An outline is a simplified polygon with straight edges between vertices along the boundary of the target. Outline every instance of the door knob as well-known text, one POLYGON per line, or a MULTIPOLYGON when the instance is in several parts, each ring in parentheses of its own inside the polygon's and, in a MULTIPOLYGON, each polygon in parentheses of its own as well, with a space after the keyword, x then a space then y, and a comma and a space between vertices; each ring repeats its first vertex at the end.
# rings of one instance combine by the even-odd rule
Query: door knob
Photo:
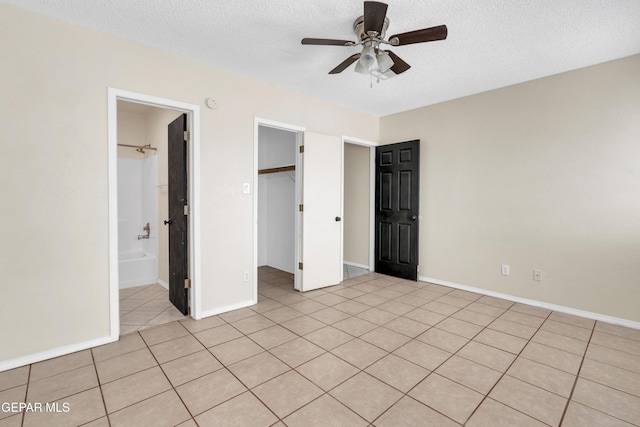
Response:
POLYGON ((418 217, 416 215, 412 215, 410 218, 410 219, 415 221, 418 217))
POLYGON ((337 217, 339 216, 335 217, 335 221, 337 222, 341 221, 341 217, 337 217))
POLYGON ((164 224, 167 225, 169 225, 173 223, 172 219, 167 219, 169 220, 164 220, 164 224))

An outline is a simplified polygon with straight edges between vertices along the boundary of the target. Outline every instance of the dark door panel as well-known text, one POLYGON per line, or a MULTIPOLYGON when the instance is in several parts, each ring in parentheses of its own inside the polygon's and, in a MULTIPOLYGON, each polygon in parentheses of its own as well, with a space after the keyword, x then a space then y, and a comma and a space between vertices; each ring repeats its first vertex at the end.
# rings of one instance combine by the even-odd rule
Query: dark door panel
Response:
POLYGON ((188 192, 187 171, 187 143, 185 139, 185 132, 187 128, 187 115, 183 114, 168 125, 168 178, 169 220, 165 221, 169 228, 169 299, 184 315, 188 314, 188 290, 185 286, 185 281, 188 277, 188 219, 185 213, 185 207, 188 203, 187 196, 188 192))
POLYGON ((419 178, 419 140, 376 147, 376 207, 375 220, 376 224, 375 247, 376 256, 375 271, 380 273, 417 281, 418 254, 419 178))

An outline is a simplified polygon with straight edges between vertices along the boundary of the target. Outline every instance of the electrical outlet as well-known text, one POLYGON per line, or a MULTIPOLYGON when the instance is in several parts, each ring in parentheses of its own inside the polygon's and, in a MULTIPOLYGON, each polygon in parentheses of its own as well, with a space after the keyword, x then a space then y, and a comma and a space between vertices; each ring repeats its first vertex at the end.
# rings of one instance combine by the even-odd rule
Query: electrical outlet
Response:
POLYGON ((245 271, 243 277, 243 279, 245 282, 250 280, 250 273, 249 271, 245 271))
POLYGON ((505 265, 503 264, 501 268, 501 271, 502 275, 507 276, 511 275, 510 274, 510 269, 509 265, 505 265))
POLYGON ((542 271, 537 269, 534 269, 533 272, 533 280, 536 281, 542 281, 542 271))

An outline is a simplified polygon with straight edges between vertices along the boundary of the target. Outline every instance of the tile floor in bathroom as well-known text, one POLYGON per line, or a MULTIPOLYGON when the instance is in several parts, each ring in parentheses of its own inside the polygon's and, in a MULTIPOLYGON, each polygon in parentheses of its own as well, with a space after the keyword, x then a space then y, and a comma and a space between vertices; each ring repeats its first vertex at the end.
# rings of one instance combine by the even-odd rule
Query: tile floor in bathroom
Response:
POLYGON ((158 284, 146 285, 123 289, 119 291, 120 305, 120 334, 123 335, 136 331, 163 324, 173 321, 185 319, 185 316, 177 309, 173 305, 169 300, 167 289, 158 284))
POLYGON ((0 412, 0 426, 251 426, 471 426, 559 426, 640 426, 640 331, 424 282, 412 282, 372 273, 348 279, 338 286, 300 294, 292 289, 292 275, 265 266, 259 270, 259 304, 198 321, 188 318, 126 334, 117 342, 0 373, 0 402, 55 402, 68 404, 68 413, 0 412))

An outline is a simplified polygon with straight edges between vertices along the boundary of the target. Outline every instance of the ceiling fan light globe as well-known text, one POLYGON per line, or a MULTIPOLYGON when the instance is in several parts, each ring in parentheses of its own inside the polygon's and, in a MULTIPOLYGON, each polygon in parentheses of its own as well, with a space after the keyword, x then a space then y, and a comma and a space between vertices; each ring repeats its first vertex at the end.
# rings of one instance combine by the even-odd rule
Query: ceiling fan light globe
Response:
POLYGON ((361 61, 357 61, 356 64, 354 71, 359 73, 362 74, 369 74, 369 72, 368 67, 363 65, 361 61))
POLYGON ((387 71, 394 65, 394 61, 391 58, 387 52, 381 51, 380 52, 377 56, 377 61, 379 69, 380 72, 383 73, 387 71))
POLYGON ((374 71, 379 69, 378 61, 373 47, 367 45, 363 50, 355 68, 355 71, 362 74, 370 74, 374 71))

